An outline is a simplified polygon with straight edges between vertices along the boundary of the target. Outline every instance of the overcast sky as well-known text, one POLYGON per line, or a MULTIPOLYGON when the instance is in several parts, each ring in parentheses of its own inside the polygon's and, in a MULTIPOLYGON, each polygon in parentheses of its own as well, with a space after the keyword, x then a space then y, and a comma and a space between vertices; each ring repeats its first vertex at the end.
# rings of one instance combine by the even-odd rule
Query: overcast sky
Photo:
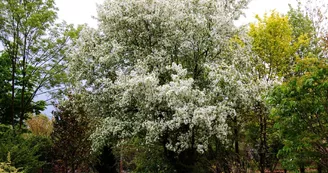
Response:
MULTIPOLYGON (((101 4, 104 0, 55 0, 59 10, 58 14, 59 20, 64 20, 75 25, 87 23, 91 26, 96 27, 97 23, 91 16, 97 16, 96 9, 96 3, 101 4)), ((245 11, 247 17, 240 20, 237 24, 246 24, 251 21, 254 21, 255 14, 263 15, 264 13, 274 9, 282 13, 286 13, 289 9, 288 4, 296 5, 296 0, 253 0, 249 5, 249 9, 245 11)))
MULTIPOLYGON (((91 17, 97 15, 96 8, 96 4, 101 4, 104 0, 55 0, 56 4, 59 9, 58 13, 59 21, 65 20, 67 23, 71 23, 76 25, 81 24, 87 24, 93 27, 97 27, 97 22, 91 17)), ((249 5, 249 9, 245 10, 246 17, 247 18, 243 17, 235 24, 239 25, 246 24, 250 22, 254 22, 255 20, 254 16, 258 13, 261 17, 265 12, 275 9, 279 12, 285 13, 289 10, 288 4, 296 5, 296 0, 253 0, 249 5)), ((43 112, 49 116, 51 116, 51 112, 54 107, 50 106, 43 112)))
POLYGON ((250 4, 249 3, 249 8, 246 10, 245 11, 246 18, 242 17, 237 23, 238 24, 247 24, 247 23, 256 21, 254 17, 255 17, 256 14, 259 14, 261 16, 263 16, 265 12, 270 12, 271 10, 275 10, 281 13, 287 13, 287 12, 289 9, 289 4, 291 4, 294 8, 297 4, 296 0, 252 0, 250 4))

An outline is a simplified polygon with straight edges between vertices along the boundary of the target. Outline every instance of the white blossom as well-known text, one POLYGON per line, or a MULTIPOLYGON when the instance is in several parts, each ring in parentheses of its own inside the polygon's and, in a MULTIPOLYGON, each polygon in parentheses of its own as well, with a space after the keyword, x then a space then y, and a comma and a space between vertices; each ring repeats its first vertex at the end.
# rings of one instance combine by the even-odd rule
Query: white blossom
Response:
POLYGON ((259 82, 253 80, 253 74, 250 59, 245 50, 239 46, 236 50, 229 48, 230 39, 239 31, 234 27, 233 22, 247 3, 242 0, 227 1, 215 0, 136 0, 132 1, 106 0, 104 4, 98 8, 99 29, 93 29, 86 27, 82 32, 75 49, 71 54, 70 71, 74 80, 80 81, 77 89, 84 92, 85 105, 89 114, 102 117, 103 121, 92 136, 93 148, 97 149, 113 139, 120 140, 128 139, 134 136, 142 135, 147 143, 154 143, 166 140, 165 146, 169 149, 178 153, 190 148, 194 148, 201 153, 206 152, 210 138, 217 138, 224 141, 228 133, 227 116, 238 116, 238 109, 246 109, 254 99, 254 93, 259 91, 259 82))

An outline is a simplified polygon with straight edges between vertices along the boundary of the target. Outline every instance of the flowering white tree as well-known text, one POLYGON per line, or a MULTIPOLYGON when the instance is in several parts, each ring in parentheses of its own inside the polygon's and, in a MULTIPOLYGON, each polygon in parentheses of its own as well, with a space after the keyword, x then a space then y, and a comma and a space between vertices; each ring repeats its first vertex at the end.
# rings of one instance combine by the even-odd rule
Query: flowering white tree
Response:
POLYGON ((144 138, 148 144, 161 144, 165 149, 179 154, 187 150, 196 151, 203 153, 207 151, 210 137, 225 141, 229 130, 226 122, 227 116, 237 117, 239 111, 248 109, 253 101, 258 98, 258 93, 264 85, 254 79, 253 74, 254 69, 248 55, 250 49, 246 46, 241 46, 233 41, 238 32, 232 22, 241 15, 241 11, 249 3, 245 0, 136 0, 132 1, 108 0, 98 8, 99 29, 94 29, 86 27, 82 33, 71 56, 70 70, 75 80, 81 82, 77 86, 79 92, 84 92, 86 108, 89 114, 102 117, 103 121, 92 136, 93 146, 95 150, 107 144, 113 139, 120 141, 136 136, 144 138))

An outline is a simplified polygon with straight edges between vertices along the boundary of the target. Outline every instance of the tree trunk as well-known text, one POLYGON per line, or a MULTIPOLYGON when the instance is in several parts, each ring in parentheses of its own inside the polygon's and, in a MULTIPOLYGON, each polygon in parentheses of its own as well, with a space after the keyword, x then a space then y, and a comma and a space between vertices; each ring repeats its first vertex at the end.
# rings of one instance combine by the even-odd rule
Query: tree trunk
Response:
POLYGON ((66 159, 65 161, 65 169, 64 167, 65 173, 68 173, 68 164, 66 159))
POLYGON ((265 168, 264 161, 265 163, 264 158, 264 153, 260 153, 260 171, 261 173, 265 173, 265 168))
POLYGON ((300 168, 300 173, 305 173, 305 168, 306 167, 302 166, 300 168))
POLYGON ((74 163, 73 163, 71 167, 72 167, 71 170, 72 173, 75 173, 75 168, 76 170, 74 163))
POLYGON ((239 138, 238 123, 237 117, 235 116, 233 120, 234 128, 234 148, 236 156, 236 172, 241 172, 241 167, 240 162, 241 164, 239 154, 239 138))
POLYGON ((263 173, 265 172, 264 156, 263 141, 263 130, 264 128, 263 123, 263 119, 261 114, 260 116, 260 145, 259 152, 260 162, 259 160, 260 164, 259 162, 260 170, 260 172, 263 173))
POLYGON ((12 82, 11 91, 11 106, 12 126, 14 130, 15 122, 15 108, 14 104, 15 96, 14 97, 15 93, 15 74, 16 68, 15 70, 16 64, 16 58, 13 56, 11 57, 12 61, 12 74, 11 79, 12 77, 11 82, 12 82))
POLYGON ((261 110, 261 106, 259 103, 259 109, 260 117, 259 115, 260 123, 260 145, 259 149, 260 153, 259 155, 260 159, 260 164, 259 162, 260 168, 260 172, 263 173, 265 172, 266 164, 266 142, 267 142, 266 138, 267 118, 265 112, 261 110))
POLYGON ((24 34, 24 43, 23 47, 24 46, 23 54, 23 58, 22 62, 23 61, 22 79, 22 83, 21 100, 21 111, 20 116, 19 129, 23 128, 22 127, 24 117, 25 113, 25 97, 24 99, 25 94, 26 76, 26 46, 27 38, 27 34, 24 34))
POLYGON ((120 168, 119 173, 123 173, 123 161, 122 150, 121 148, 120 157, 120 168))
POLYGON ((234 144, 235 150, 235 152, 238 156, 239 154, 239 135, 238 126, 237 117, 234 117, 234 127, 235 125, 234 130, 235 146, 234 144))
MULTIPOLYGON (((11 107, 12 125, 14 130, 15 122, 15 85, 15 81, 16 65, 18 57, 19 47, 18 43, 19 35, 19 28, 20 20, 19 16, 18 18, 13 17, 14 22, 13 23, 13 27, 16 27, 14 31, 13 38, 13 46, 11 47, 12 51, 11 50, 10 55, 12 62, 12 73, 11 80, 12 84, 11 91, 12 96, 11 99, 11 107), (15 24, 16 21, 16 26, 14 26, 15 24)), ((22 0, 20 0, 19 3, 20 5, 22 2, 22 0)))
POLYGON ((12 125, 14 130, 15 122, 15 82, 16 64, 18 52, 17 36, 18 32, 18 24, 17 22, 16 31, 14 33, 14 40, 13 49, 11 53, 10 54, 12 62, 12 73, 11 80, 12 84, 11 89, 11 98, 12 120, 12 125))
POLYGON ((318 163, 317 166, 317 171, 318 173, 322 173, 322 168, 320 163, 318 163))

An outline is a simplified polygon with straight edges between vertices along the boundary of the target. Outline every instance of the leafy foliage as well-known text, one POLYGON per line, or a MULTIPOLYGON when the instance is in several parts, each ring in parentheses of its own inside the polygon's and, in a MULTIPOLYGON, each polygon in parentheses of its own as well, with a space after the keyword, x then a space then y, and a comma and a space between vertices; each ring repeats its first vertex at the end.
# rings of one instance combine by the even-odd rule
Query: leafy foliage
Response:
POLYGON ((75 30, 72 25, 67 25, 66 23, 58 24, 54 24, 57 17, 55 4, 53 0, 5 0, 0 2, 0 42, 2 45, 1 60, 7 65, 3 67, 6 73, 6 78, 0 78, 3 82, 7 83, 1 94, 5 94, 7 99, 11 100, 11 102, 5 102, 0 114, 2 123, 15 125, 19 119, 20 130, 22 128, 24 120, 28 118, 27 112, 32 112, 38 114, 40 110, 44 110, 46 103, 45 101, 35 101, 34 98, 39 95, 52 92, 60 90, 65 80, 65 53, 68 49, 73 39, 75 30))
POLYGON ((306 154, 313 157, 317 156, 320 163, 326 167, 327 167, 326 161, 328 156, 326 152, 327 144, 326 144, 327 110, 327 74, 328 70, 327 62, 324 60, 313 59, 309 58, 300 61, 296 68, 297 75, 284 83, 283 85, 275 88, 271 95, 270 103, 276 106, 272 111, 273 115, 277 117, 278 120, 276 125, 284 137, 285 146, 283 151, 291 154, 295 152, 302 153, 300 154, 313 153, 312 155, 306 154))
MULTIPOLYGON (((270 79, 276 76, 285 77, 290 73, 290 68, 295 62, 295 55, 298 49, 299 50, 301 46, 305 46, 309 44, 310 40, 308 34, 312 34, 310 30, 303 30, 296 26, 300 24, 295 22, 296 15, 294 11, 291 10, 290 14, 293 15, 289 20, 288 16, 282 16, 278 13, 273 10, 269 16, 265 15, 263 19, 257 16, 258 22, 250 25, 250 29, 249 34, 253 40, 252 43, 252 49, 256 54, 259 58, 260 62, 257 62, 257 68, 260 73, 259 75, 270 79)), ((304 21, 307 21, 305 17, 304 21)))
MULTIPOLYGON (((8 54, 4 52, 0 56, 1 70, 1 78, 0 78, 2 86, 3 86, 0 90, 0 122, 3 124, 11 124, 12 122, 12 117, 10 116, 11 112, 11 105, 9 101, 11 100, 11 87, 10 83, 11 77, 10 70, 11 72, 10 65, 11 67, 10 60, 8 54)), ((35 113, 37 114, 45 108, 46 104, 45 102, 41 100, 42 101, 32 101, 28 103, 25 107, 25 111, 28 112, 35 113)), ((19 114, 21 109, 19 109, 20 105, 20 101, 21 95, 20 90, 18 87, 16 90, 15 88, 16 94, 16 96, 14 102, 14 106, 18 108, 16 109, 15 110, 15 121, 16 123, 19 118, 19 114)), ((33 93, 26 91, 24 96, 28 97, 28 96, 33 93)), ((19 83, 20 77, 15 77, 15 81, 16 79, 18 84, 19 83)), ((18 71, 16 74, 21 76, 21 72, 18 71)), ((30 86, 34 84, 28 83, 29 87, 30 86)))
POLYGON ((46 138, 42 138, 24 134, 15 134, 11 128, 5 125, 1 125, 0 136, 1 143, 0 144, 0 162, 7 162, 7 154, 10 153, 11 157, 11 165, 12 165, 18 168, 22 168, 23 171, 29 173, 35 172, 44 165, 45 161, 41 156, 45 157, 44 150, 51 147, 49 140, 46 138))

